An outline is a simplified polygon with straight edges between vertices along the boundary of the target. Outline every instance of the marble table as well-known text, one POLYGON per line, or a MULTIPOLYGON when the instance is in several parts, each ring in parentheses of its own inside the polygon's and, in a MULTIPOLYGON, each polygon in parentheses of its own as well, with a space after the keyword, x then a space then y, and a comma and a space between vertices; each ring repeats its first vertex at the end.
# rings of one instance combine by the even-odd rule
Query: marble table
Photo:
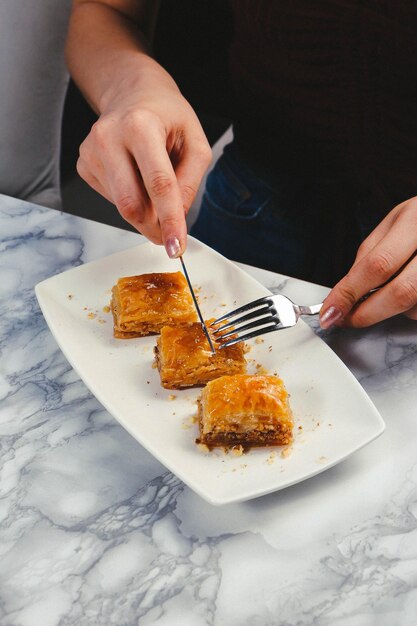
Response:
MULTIPOLYGON (((151 456, 108 414, 74 373, 49 332, 36 301, 33 286, 42 279, 88 261, 138 244, 140 236, 2 196, 0 198, 0 626, 68 626, 73 625, 244 626, 414 626, 417 622, 417 325, 400 317, 366 330, 334 330, 321 335, 362 383, 388 426, 383 435, 341 464, 303 483, 255 500, 217 508, 202 500, 151 456)), ((294 299, 316 301, 327 292, 324 288, 252 268, 246 269, 274 292, 283 291, 294 299)))

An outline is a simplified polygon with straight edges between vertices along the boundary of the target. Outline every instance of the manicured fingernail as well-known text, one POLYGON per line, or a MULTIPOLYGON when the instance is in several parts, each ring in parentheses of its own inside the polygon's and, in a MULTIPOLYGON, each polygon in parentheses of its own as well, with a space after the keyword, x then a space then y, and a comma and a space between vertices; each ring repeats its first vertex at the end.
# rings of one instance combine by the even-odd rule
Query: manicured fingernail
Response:
POLYGON ((341 311, 337 307, 331 306, 320 316, 320 324, 323 329, 328 329, 338 321, 342 319, 343 315, 341 311))
POLYGON ((178 258, 181 254, 181 249, 179 240, 175 237, 172 237, 167 239, 165 246, 167 253, 170 258, 178 258))

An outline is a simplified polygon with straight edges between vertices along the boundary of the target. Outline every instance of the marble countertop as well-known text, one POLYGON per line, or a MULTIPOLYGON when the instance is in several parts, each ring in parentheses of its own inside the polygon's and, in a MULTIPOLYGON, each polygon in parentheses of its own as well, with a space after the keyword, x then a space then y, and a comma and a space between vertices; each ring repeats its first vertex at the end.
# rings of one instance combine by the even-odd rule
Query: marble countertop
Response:
MULTIPOLYGON (((68 626, 73 625, 244 626, 414 626, 417 616, 417 323, 399 317, 366 330, 336 330, 320 334, 360 381, 387 423, 385 433, 346 461, 303 483, 252 501, 215 508, 201 499, 150 455, 107 413, 76 375, 57 346, 41 314, 33 290, 36 283, 55 273, 138 244, 140 236, 0 195, 0 626, 68 626)), ((298 301, 319 301, 326 289, 253 268, 247 270, 274 292, 282 291, 298 301)))

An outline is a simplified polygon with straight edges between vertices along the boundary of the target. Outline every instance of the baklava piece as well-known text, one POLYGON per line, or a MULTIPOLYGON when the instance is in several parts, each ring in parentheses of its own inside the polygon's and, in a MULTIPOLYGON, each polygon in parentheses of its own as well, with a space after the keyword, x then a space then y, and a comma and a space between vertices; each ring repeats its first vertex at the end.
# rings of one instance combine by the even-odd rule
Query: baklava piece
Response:
POLYGON ((221 377, 208 383, 202 392, 199 402, 199 425, 200 435, 196 443, 205 445, 210 449, 217 446, 228 448, 240 446, 245 449, 257 446, 286 445, 292 442, 293 421, 287 392, 281 379, 277 376, 236 375, 221 377))
POLYGON ((196 313, 185 277, 180 271, 173 273, 152 273, 120 278, 112 290, 111 308, 114 320, 114 337, 119 338, 133 338, 158 333, 162 327, 166 325, 192 322, 196 320, 196 313))
POLYGON ((158 369, 160 373, 162 386, 168 389, 178 389, 204 385, 209 381, 224 375, 242 373, 246 371, 246 362, 244 356, 244 345, 241 343, 219 350, 212 354, 208 341, 199 322, 180 326, 167 326, 162 329, 155 348, 155 357, 158 369))

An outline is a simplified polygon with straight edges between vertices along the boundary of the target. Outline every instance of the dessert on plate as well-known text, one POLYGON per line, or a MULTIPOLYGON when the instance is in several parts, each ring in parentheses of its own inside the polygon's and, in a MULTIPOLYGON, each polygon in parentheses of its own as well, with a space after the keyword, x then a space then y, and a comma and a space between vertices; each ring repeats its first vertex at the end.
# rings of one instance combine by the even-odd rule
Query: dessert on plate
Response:
POLYGON ((202 392, 199 402, 199 436, 197 443, 204 444, 210 449, 217 446, 228 448, 241 446, 245 449, 256 446, 286 445, 292 442, 293 419, 288 395, 282 380, 276 375, 254 375, 238 374, 220 377, 208 383, 202 392))
MULTIPOLYGON (((220 350, 212 354, 208 341, 199 322, 189 324, 163 327, 154 350, 156 363, 160 374, 162 386, 169 389, 178 389, 203 385, 215 378, 228 374, 238 374, 246 371, 246 363, 244 355, 245 349, 243 342, 220 350)), ((205 322, 208 328, 211 320, 205 322)))
POLYGON ((158 333, 162 327, 167 325, 194 322, 197 318, 191 295, 184 275, 180 272, 172 273, 152 273, 119 278, 112 290, 111 308, 114 321, 114 337, 119 338, 133 338, 158 333))

